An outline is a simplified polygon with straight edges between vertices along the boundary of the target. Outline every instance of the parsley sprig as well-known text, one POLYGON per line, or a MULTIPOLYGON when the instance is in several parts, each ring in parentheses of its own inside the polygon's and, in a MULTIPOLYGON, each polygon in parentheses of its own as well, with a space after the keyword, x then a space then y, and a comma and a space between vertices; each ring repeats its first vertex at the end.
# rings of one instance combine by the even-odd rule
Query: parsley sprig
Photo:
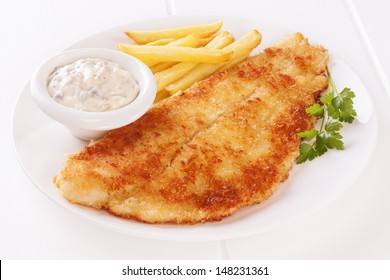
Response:
POLYGON ((298 165, 308 160, 310 161, 324 154, 330 149, 342 150, 345 148, 340 131, 343 127, 343 123, 352 123, 356 116, 356 112, 353 106, 353 99, 355 96, 354 92, 349 88, 345 88, 340 92, 338 92, 328 69, 326 69, 328 80, 328 90, 320 99, 322 105, 317 103, 307 108, 306 113, 321 120, 319 129, 313 129, 298 133, 298 136, 302 138, 303 140, 300 146, 300 154, 297 160, 298 165))

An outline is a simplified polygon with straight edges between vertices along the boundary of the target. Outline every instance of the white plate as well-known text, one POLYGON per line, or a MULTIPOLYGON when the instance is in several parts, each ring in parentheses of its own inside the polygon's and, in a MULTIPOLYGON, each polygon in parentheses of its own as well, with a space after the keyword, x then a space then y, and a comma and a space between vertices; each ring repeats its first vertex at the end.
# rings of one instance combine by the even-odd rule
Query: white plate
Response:
MULTIPOLYGON (((41 191, 60 205, 89 220, 113 230, 137 236, 157 239, 186 240, 192 241, 225 239, 245 236, 273 229, 294 221, 319 209, 330 203, 348 189, 361 174, 368 162, 376 141, 377 121, 367 90, 352 69, 340 59, 332 59, 332 72, 339 89, 347 85, 353 89, 357 95, 356 102, 358 121, 344 128, 343 132, 346 149, 342 151, 330 152, 314 161, 294 167, 287 181, 280 186, 274 195, 261 204, 245 208, 220 222, 209 223, 191 226, 163 225, 150 225, 115 217, 105 212, 71 204, 61 196, 52 181, 53 176, 59 172, 66 154, 81 149, 86 143, 74 137, 66 128, 51 120, 38 110, 30 95, 28 83, 23 89, 15 107, 13 123, 13 131, 14 141, 19 160, 26 173, 41 191), (332 174, 333 180, 327 180, 323 174, 332 174)), ((82 40, 68 48, 89 47, 100 47, 114 49, 117 42, 130 42, 123 32, 124 30, 151 29, 209 22, 216 20, 224 20, 224 29, 231 31, 237 38, 257 27, 263 33, 263 41, 260 48, 268 46, 288 33, 283 29, 272 24, 229 18, 185 16, 187 17, 168 17, 141 21, 107 30, 82 40)), ((320 38, 310 38, 315 42, 320 42, 320 38)))

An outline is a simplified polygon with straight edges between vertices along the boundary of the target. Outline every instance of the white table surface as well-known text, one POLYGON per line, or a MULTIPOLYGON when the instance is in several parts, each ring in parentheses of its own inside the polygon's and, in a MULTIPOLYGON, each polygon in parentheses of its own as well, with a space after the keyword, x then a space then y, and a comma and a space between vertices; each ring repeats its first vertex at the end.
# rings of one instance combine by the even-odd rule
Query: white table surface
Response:
POLYGON ((0 259, 216 259, 220 258, 243 259, 390 259, 390 178, 389 173, 390 109, 390 43, 388 31, 390 24, 390 2, 357 0, 345 1, 276 0, 272 1, 226 0, 215 1, 205 0, 187 1, 153 0, 131 1, 127 0, 61 1, 39 0, 35 1, 16 0, 2 2, 0 10, 0 69, 1 84, 0 123, 2 132, 0 150, 1 177, 0 210, 0 259), (329 205, 303 219, 278 229, 252 236, 238 239, 204 242, 178 242, 143 239, 113 232, 86 221, 55 204, 40 192, 29 180, 18 163, 13 145, 12 132, 12 112, 19 94, 34 70, 42 60, 90 34, 118 25, 133 21, 161 16, 186 14, 197 15, 207 14, 262 19, 275 22, 292 30, 300 31, 309 37, 320 33, 327 48, 338 50, 338 54, 354 68, 370 92, 379 121, 378 141, 370 163, 360 178, 345 194, 329 205))

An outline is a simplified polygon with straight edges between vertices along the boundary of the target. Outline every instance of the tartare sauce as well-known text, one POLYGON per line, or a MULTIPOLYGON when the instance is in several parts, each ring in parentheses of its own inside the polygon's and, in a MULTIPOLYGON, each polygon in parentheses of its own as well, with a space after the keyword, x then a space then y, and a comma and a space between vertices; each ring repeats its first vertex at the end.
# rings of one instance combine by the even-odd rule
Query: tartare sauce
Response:
POLYGON ((137 96, 139 92, 139 86, 132 74, 116 63, 105 59, 95 58, 84 58, 76 61, 70 64, 58 67, 49 76, 47 86, 49 94, 54 100, 63 105, 74 109, 91 112, 100 112, 112 110, 120 108, 132 102, 137 96))

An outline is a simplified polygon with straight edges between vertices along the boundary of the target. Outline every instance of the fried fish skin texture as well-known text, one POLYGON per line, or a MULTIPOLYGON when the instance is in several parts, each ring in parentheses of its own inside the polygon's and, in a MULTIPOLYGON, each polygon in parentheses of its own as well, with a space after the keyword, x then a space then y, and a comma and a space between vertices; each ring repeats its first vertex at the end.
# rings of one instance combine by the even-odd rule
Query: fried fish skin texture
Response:
POLYGON ((278 185, 286 179, 298 155, 300 140, 295 133, 312 128, 315 120, 305 114, 305 108, 315 103, 319 94, 328 86, 325 71, 328 60, 328 53, 323 47, 309 45, 307 40, 299 32, 289 36, 274 46, 228 70, 216 74, 194 85, 187 91, 162 101, 138 121, 124 128, 110 132, 107 136, 79 152, 69 157, 64 169, 55 179, 55 183, 70 201, 99 208, 104 207, 116 215, 151 223, 195 223, 219 220, 245 206, 261 202, 272 194, 278 185))

